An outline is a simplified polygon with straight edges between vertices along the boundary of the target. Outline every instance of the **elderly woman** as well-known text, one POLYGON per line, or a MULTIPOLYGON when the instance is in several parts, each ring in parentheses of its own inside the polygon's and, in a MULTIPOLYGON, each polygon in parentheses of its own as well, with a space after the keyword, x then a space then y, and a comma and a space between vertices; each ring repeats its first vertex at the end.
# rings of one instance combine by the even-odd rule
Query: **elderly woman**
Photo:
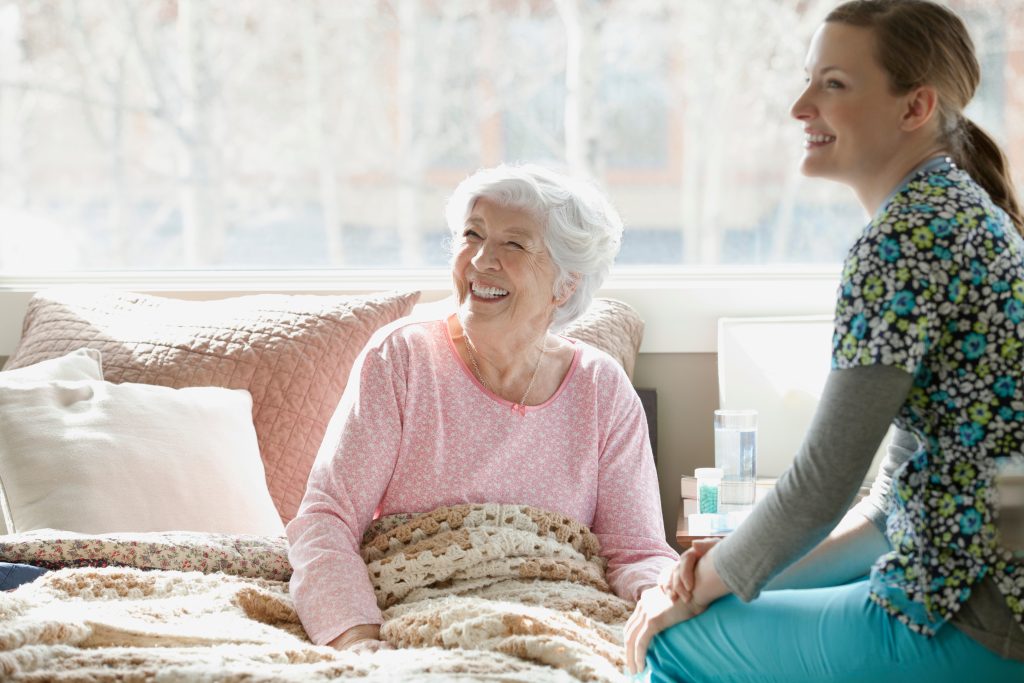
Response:
POLYGON ((382 618, 358 544, 374 516, 429 511, 438 507, 463 503, 527 504, 556 512, 592 527, 608 564, 607 581, 619 595, 633 601, 679 559, 665 541, 656 477, 643 409, 622 368, 604 352, 555 333, 586 310, 611 267, 620 243, 622 223, 608 202, 591 186, 535 166, 504 166, 475 173, 458 186, 445 211, 453 237, 452 273, 458 300, 457 312, 444 320, 406 324, 368 345, 353 373, 311 473, 298 515, 287 527, 293 573, 290 587, 303 625, 313 642, 338 647, 378 647, 382 618))

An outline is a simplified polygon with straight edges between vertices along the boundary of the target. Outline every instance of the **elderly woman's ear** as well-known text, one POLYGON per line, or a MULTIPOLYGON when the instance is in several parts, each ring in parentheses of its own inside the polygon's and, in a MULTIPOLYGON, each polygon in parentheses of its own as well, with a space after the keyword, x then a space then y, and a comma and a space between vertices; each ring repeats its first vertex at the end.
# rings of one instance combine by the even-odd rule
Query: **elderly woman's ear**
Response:
POLYGON ((564 283, 560 287, 561 290, 555 298, 555 302, 556 306, 562 306, 570 299, 575 292, 581 278, 581 274, 575 272, 570 274, 570 278, 564 283))

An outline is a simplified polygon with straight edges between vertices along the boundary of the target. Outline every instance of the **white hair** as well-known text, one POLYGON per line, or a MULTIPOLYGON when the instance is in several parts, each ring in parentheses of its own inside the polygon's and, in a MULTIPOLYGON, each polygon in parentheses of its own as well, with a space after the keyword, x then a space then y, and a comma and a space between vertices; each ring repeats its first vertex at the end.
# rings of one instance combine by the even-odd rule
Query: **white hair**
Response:
POLYGON ((575 292, 556 309, 550 325, 551 331, 558 331, 585 312, 610 271, 620 248, 623 224, 617 212, 599 190, 592 183, 560 174, 538 165, 503 165, 477 171, 459 184, 447 202, 445 213, 454 244, 458 244, 465 228, 465 222, 478 199, 485 198, 503 207, 527 211, 544 227, 543 238, 556 269, 553 296, 558 297, 575 281, 575 292))

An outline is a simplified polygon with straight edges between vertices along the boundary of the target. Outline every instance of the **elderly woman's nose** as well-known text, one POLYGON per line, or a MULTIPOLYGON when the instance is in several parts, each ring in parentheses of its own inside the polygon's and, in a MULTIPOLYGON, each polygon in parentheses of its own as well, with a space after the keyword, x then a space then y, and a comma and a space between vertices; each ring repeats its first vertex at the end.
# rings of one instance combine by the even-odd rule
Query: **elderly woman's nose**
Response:
POLYGON ((471 260, 473 265, 478 269, 494 268, 498 267, 498 260, 495 253, 494 248, 485 242, 480 244, 471 260))

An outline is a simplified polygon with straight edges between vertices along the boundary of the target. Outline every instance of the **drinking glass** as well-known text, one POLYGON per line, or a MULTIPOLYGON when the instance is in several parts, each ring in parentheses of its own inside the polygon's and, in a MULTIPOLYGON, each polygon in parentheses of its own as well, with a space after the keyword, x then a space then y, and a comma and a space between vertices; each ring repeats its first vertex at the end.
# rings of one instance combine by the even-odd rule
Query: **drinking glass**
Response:
POLYGON ((722 470, 723 476, 720 486, 719 503, 724 511, 737 510, 752 506, 755 500, 757 433, 757 410, 716 410, 714 414, 715 442, 715 467, 722 470))

